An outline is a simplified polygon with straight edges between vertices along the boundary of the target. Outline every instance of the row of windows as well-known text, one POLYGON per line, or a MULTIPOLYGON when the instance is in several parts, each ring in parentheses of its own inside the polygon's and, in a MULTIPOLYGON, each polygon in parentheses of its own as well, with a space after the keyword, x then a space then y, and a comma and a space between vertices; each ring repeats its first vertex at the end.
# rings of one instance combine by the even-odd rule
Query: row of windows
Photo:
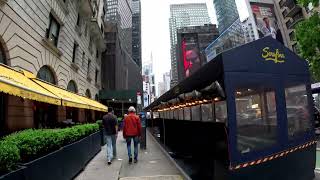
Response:
MULTIPOLYGON (((37 78, 50 83, 55 85, 57 84, 55 78, 55 76, 52 70, 47 66, 42 66, 44 67, 41 67, 37 74, 37 78)), ((67 90, 74 93, 78 93, 78 89, 76 84, 74 80, 70 80, 67 86, 67 90)), ((85 95, 89 98, 91 98, 91 94, 89 89, 87 89, 85 95)))
MULTIPOLYGON (((262 87, 260 88, 245 88, 237 89, 235 93, 236 116, 237 132, 237 148, 239 152, 243 154, 272 147, 278 142, 278 129, 277 103, 275 90, 270 87, 262 87)), ((287 120, 288 136, 289 141, 296 139, 312 129, 311 114, 309 107, 306 85, 302 84, 285 88, 285 100, 287 120)), ((201 121, 210 122, 223 122, 227 124, 227 108, 225 100, 211 104, 204 104, 196 106, 188 107, 170 111, 160 112, 156 112, 153 114, 155 118, 159 118, 181 120, 201 121)))
POLYGON ((196 106, 182 108, 171 111, 167 111, 156 113, 154 113, 154 116, 166 119, 183 120, 199 121, 210 122, 226 122, 227 116, 227 109, 225 101, 221 101, 213 104, 204 104, 196 106))

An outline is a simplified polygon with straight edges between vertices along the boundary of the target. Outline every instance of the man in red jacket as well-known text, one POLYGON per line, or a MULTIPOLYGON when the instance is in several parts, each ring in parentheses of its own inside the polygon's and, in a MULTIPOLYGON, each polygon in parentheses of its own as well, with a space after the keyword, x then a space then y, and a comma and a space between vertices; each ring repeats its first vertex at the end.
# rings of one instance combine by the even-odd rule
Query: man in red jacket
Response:
POLYGON ((133 139, 134 145, 134 163, 137 163, 138 159, 138 149, 139 139, 141 135, 141 124, 140 119, 135 113, 136 111, 134 107, 132 106, 128 108, 129 114, 125 117, 124 122, 123 133, 123 137, 126 139, 128 152, 129 160, 130 165, 132 162, 131 147, 131 143, 133 139))

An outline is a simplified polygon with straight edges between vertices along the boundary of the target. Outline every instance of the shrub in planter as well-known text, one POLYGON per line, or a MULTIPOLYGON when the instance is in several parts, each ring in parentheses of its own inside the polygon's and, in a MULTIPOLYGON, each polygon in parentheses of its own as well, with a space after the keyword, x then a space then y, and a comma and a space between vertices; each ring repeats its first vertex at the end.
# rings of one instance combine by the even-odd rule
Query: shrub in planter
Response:
POLYGON ((0 141, 0 174, 4 174, 15 169, 16 167, 16 163, 20 160, 20 156, 18 147, 14 144, 10 142, 6 141, 0 141))
POLYGON ((35 159, 54 151, 60 148, 65 145, 72 143, 99 130, 98 124, 85 124, 83 125, 77 125, 70 128, 60 129, 36 129, 38 130, 30 129, 26 130, 16 133, 10 135, 4 138, 6 141, 11 142, 17 146, 20 150, 21 162, 28 162, 35 159))
POLYGON ((99 126, 100 130, 101 128, 102 130, 103 126, 102 120, 97 120, 96 122, 99 126))

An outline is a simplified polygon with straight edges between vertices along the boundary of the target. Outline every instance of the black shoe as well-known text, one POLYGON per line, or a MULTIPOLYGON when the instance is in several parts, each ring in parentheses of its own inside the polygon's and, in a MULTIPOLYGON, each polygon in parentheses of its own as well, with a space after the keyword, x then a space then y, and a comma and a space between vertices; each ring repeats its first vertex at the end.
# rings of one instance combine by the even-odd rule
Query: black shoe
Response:
POLYGON ((134 162, 135 163, 139 162, 138 161, 135 157, 134 162))
POLYGON ((132 162, 132 158, 129 158, 129 164, 133 163, 132 162))
POLYGON ((110 161, 108 161, 108 165, 111 165, 113 163, 110 161))

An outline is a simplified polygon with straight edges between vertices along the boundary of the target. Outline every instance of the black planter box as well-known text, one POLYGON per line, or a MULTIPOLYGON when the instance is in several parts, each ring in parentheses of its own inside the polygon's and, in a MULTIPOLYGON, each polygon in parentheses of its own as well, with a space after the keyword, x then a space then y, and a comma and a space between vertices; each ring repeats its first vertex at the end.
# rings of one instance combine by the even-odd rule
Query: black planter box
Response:
POLYGON ((20 168, 16 170, 4 175, 0 176, 0 180, 18 180, 25 179, 24 172, 25 167, 18 167, 20 168))
POLYGON ((101 136, 100 132, 96 133, 95 133, 91 135, 92 141, 91 141, 92 143, 90 147, 91 147, 91 150, 92 154, 90 155, 94 156, 99 152, 101 151, 101 136))
POLYGON ((62 148, 58 150, 42 157, 27 163, 23 164, 26 168, 25 171, 25 176, 27 180, 31 180, 44 179, 44 177, 46 177, 45 179, 49 180, 62 179, 63 176, 62 171, 62 165, 61 167, 62 162, 67 159, 63 159, 63 150, 62 148))
POLYGON ((105 137, 105 132, 103 128, 101 129, 100 130, 100 134, 101 138, 100 136, 101 140, 101 146, 104 146, 106 144, 105 137))
POLYGON ((58 150, 47 155, 30 162, 23 165, 27 167, 23 171, 24 177, 17 179, 34 180, 44 180, 42 179, 51 180, 70 180, 80 172, 85 166, 101 149, 100 132, 96 132, 78 141, 68 145, 58 150))

